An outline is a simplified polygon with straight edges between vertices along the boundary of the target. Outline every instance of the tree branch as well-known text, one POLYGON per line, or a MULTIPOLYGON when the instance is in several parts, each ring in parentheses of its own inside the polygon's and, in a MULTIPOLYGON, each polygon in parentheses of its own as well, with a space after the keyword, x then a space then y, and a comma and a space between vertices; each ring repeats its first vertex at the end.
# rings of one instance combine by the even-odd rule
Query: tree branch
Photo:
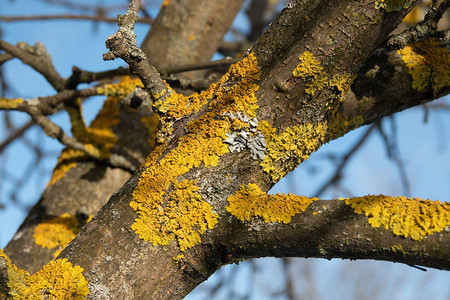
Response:
POLYGON ((0 49, 4 50, 15 57, 19 58, 23 63, 28 65, 43 75, 56 91, 61 91, 65 89, 66 80, 58 74, 52 63, 51 58, 43 44, 39 42, 32 47, 25 43, 20 43, 16 46, 14 46, 6 42, 7 41, 0 40, 0 49))
POLYGON ((450 231, 444 231, 427 236, 421 241, 394 235, 390 229, 386 230, 383 226, 375 228, 369 225, 367 218, 364 214, 357 214, 341 200, 319 200, 312 203, 304 213, 294 216, 292 222, 286 225, 280 224, 275 226, 263 222, 257 223, 257 229, 249 230, 249 226, 236 221, 229 225, 232 231, 223 230, 220 245, 216 243, 215 247, 221 247, 222 256, 229 256, 232 261, 263 256, 286 257, 314 257, 330 259, 334 258, 351 259, 370 259, 400 262, 410 265, 416 265, 441 269, 450 270, 450 259, 448 255, 448 249, 450 249, 450 231))
POLYGON ((436 36, 438 23, 442 16, 445 12, 450 6, 450 1, 446 0, 434 0, 429 10, 422 21, 410 28, 401 33, 391 37, 387 42, 387 46, 391 48, 403 48, 409 43, 431 37, 436 36))
POLYGON ((111 50, 103 55, 103 60, 112 60, 119 57, 123 59, 130 67, 131 71, 139 77, 150 95, 165 93, 170 93, 167 86, 155 68, 150 64, 142 50, 137 45, 134 32, 134 25, 138 18, 138 13, 140 4, 140 0, 132 0, 125 14, 120 16, 119 17, 119 29, 115 34, 110 36, 106 41, 106 47, 111 50))

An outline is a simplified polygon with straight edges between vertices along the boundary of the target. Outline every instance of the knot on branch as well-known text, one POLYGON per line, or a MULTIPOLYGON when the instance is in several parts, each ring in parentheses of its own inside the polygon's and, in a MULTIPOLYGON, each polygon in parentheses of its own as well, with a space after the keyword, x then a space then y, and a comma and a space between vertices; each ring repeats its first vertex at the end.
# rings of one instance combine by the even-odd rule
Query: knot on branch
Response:
POLYGON ((137 46, 135 37, 134 33, 123 28, 122 28, 114 34, 108 37, 105 43, 107 48, 111 51, 106 52, 108 53, 103 54, 103 60, 112 60, 118 57, 123 59, 130 64, 130 61, 139 62, 146 59, 145 55, 141 49, 137 46))

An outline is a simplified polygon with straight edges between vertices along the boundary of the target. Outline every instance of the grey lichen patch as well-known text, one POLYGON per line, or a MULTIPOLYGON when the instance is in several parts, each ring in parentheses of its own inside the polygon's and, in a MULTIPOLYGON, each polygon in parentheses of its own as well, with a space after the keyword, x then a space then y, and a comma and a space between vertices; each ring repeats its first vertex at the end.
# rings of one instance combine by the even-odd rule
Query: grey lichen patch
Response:
POLYGON ((229 113, 223 114, 233 120, 237 120, 241 122, 245 126, 239 130, 227 134, 227 139, 223 142, 229 144, 228 148, 230 152, 240 152, 245 149, 249 149, 251 154, 251 158, 257 160, 257 159, 262 160, 265 158, 265 151, 266 143, 264 135, 256 129, 258 125, 258 122, 256 118, 251 119, 246 115, 239 112, 237 113, 229 113))

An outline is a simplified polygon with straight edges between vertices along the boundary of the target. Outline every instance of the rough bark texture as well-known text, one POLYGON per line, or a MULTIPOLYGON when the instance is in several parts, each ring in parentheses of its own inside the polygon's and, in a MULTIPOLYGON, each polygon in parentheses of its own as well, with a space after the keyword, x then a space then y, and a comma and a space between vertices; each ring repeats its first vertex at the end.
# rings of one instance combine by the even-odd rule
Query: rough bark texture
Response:
MULTIPOLYGON (((225 34, 231 26, 231 24, 244 1, 242 0, 223 1, 217 0, 210 1, 192 0, 173 0, 168 6, 164 7, 153 24, 151 29, 142 44, 141 47, 151 62, 157 69, 167 67, 192 63, 208 62, 216 51, 225 34)), ((202 75, 203 71, 180 74, 176 76, 183 78, 183 77, 192 79, 202 75)))
MULTIPOLYGON (((177 181, 197 179, 198 192, 219 215, 219 224, 201 236, 201 244, 181 252, 175 240, 165 246, 153 245, 139 238, 131 227, 138 215, 130 206, 132 195, 145 169, 139 170, 117 191, 59 256, 84 269, 84 275, 89 283, 90 299, 181 299, 222 265, 243 259, 266 256, 285 257, 289 256, 308 257, 386 260, 446 269, 450 266, 450 233, 445 231, 428 236, 421 242, 397 236, 387 229, 370 227, 365 216, 357 214, 342 201, 315 201, 304 213, 296 215, 290 224, 266 223, 255 220, 243 224, 226 211, 227 198, 235 193, 241 184, 256 183, 265 192, 276 183, 270 174, 264 171, 258 161, 251 158, 248 150, 223 154, 217 166, 211 167, 198 166, 177 177, 177 181), (185 258, 173 259, 183 253, 185 258)), ((259 121, 265 120, 280 133, 289 127, 300 124, 318 124, 331 119, 327 106, 330 96, 329 92, 319 91, 313 96, 305 91, 305 81, 292 75, 302 53, 311 52, 320 63, 328 77, 347 73, 358 77, 343 98, 336 113, 348 119, 359 117, 361 121, 358 125, 367 124, 406 108, 426 102, 448 93, 448 86, 434 94, 430 88, 419 93, 411 88, 411 79, 397 52, 380 49, 373 55, 408 11, 386 13, 375 8, 374 1, 291 1, 251 49, 255 56, 262 73, 256 95, 259 107, 256 114, 259 121), (383 71, 370 72, 376 66, 383 71)), ((145 42, 144 50, 156 66, 207 60, 218 47, 224 31, 215 28, 231 22, 231 17, 223 20, 218 18, 238 9, 233 8, 222 14, 217 11, 221 1, 210 1, 209 7, 203 1, 179 2, 173 0, 169 6, 163 9, 145 42), (209 30, 216 32, 212 39, 209 30), (189 42, 191 34, 196 38, 189 42), (210 49, 203 46, 213 44, 210 49)), ((176 121, 171 139, 154 164, 170 154, 179 144, 182 137, 187 134, 186 123, 208 114, 206 105, 196 113, 176 121)), ((93 188, 101 186, 103 201, 108 191, 101 183, 115 176, 119 182, 127 175, 109 168, 99 182, 91 182, 93 188)), ((17 265, 28 250, 16 255, 14 247, 30 248, 16 236, 6 250, 17 265)), ((47 251, 43 260, 36 255, 44 250, 36 250, 31 259, 18 266, 34 271, 50 258, 47 251)), ((66 174, 69 183, 82 177, 88 165, 66 174)), ((34 216, 30 216, 20 230, 27 230, 26 236, 30 239, 34 216)), ((330 129, 329 137, 317 145, 346 133, 351 127, 338 134, 330 129)), ((236 78, 222 84, 229 90, 243 78, 236 78)), ((44 194, 43 199, 56 200, 50 187, 44 194)), ((50 215, 60 215, 66 209, 55 211, 45 208, 50 215)), ((213 103, 220 96, 212 95, 207 104, 213 103)), ((66 192, 64 188, 54 187, 55 191, 66 192)), ((300 163, 296 157, 290 157, 296 164, 300 163)), ((83 182, 79 181, 74 185, 81 186, 83 182)), ((35 209, 42 209, 42 202, 35 209)))

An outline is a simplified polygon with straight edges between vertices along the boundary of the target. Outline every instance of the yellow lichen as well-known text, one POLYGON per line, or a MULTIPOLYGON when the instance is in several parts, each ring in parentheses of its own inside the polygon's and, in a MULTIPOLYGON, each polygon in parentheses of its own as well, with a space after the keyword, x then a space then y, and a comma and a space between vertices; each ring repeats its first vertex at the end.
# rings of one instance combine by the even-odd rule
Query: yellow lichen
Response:
POLYGON ((432 38, 424 41, 415 42, 408 45, 404 48, 397 51, 402 57, 403 61, 408 68, 409 72, 413 79, 412 86, 415 90, 421 91, 430 86, 436 96, 440 89, 450 85, 450 52, 436 39, 432 38))
POLYGON ((23 101, 23 100, 19 98, 14 99, 10 99, 2 97, 0 97, 0 109, 5 110, 17 109, 18 105, 24 102, 23 101))
POLYGON ((412 1, 413 0, 378 0, 376 1, 375 2, 375 8, 378 9, 382 8, 386 11, 389 12, 394 11, 398 11, 404 8, 408 8, 412 1))
POLYGON ((292 72, 293 76, 302 78, 306 82, 305 92, 313 96, 317 90, 319 91, 326 87, 334 88, 333 93, 330 98, 332 99, 343 99, 342 95, 348 90, 353 80, 351 74, 344 72, 341 74, 334 74, 328 82, 328 75, 323 70, 323 68, 320 63, 310 51, 306 51, 299 56, 300 62, 292 72))
POLYGON ((317 198, 311 198, 289 194, 283 194, 269 195, 265 193, 255 184, 251 183, 247 185, 249 186, 241 185, 239 189, 235 194, 230 196, 227 200, 229 204, 226 208, 228 212, 235 216, 242 221, 248 221, 255 217, 260 217, 266 222, 290 223, 293 215, 304 212, 313 201, 318 200, 317 198))
MULTIPOLYGON (((119 109, 121 97, 125 96, 134 90, 136 86, 143 86, 139 79, 132 79, 128 76, 124 76, 118 83, 107 85, 98 89, 99 93, 109 95, 104 103, 102 108, 89 127, 84 130, 79 126, 72 130, 75 138, 86 145, 86 151, 103 158, 109 157, 111 149, 117 141, 117 138, 112 130, 112 127, 119 124, 119 109), (93 150, 97 148, 100 152, 93 150)), ((54 169, 51 180, 49 181, 48 186, 53 184, 63 177, 66 172, 75 166, 77 161, 81 161, 89 159, 83 151, 66 148, 62 152, 54 169)))
POLYGON ((446 202, 442 203, 438 201, 424 200, 417 198, 395 197, 379 195, 377 196, 370 195, 363 197, 359 197, 344 199, 346 204, 351 206, 357 214, 363 213, 368 217, 368 221, 371 226, 376 227, 384 226, 385 229, 391 228, 395 235, 410 237, 415 240, 422 240, 425 235, 429 235, 444 230, 445 226, 450 226, 450 203, 446 202))
POLYGON ((110 97, 122 98, 134 91, 136 87, 144 87, 140 79, 136 78, 133 78, 129 76, 123 76, 118 83, 114 83, 103 86, 97 88, 97 93, 110 97))
POLYGON ((403 245, 394 245, 390 248, 395 252, 401 252, 404 256, 405 254, 405 252, 402 246, 403 245))
POLYGON ((177 263, 182 259, 184 258, 184 254, 178 254, 177 256, 173 257, 173 260, 177 263))
POLYGON ((143 166, 144 170, 137 186, 133 193, 133 201, 129 204, 139 215, 132 227, 142 238, 155 244, 165 245, 173 240, 177 241, 181 251, 200 243, 200 234, 207 229, 212 229, 217 222, 218 215, 212 212, 211 206, 202 199, 194 182, 185 180, 176 180, 191 169, 198 166, 212 167, 217 165, 221 156, 229 151, 224 141, 232 125, 232 121, 224 115, 231 113, 241 112, 253 118, 256 114, 257 104, 255 93, 259 86, 255 82, 259 77, 261 73, 256 64, 256 57, 251 53, 236 64, 232 65, 229 70, 218 83, 211 85, 209 89, 201 93, 188 97, 178 95, 172 90, 170 94, 158 95, 153 109, 162 113, 161 123, 163 128, 169 128, 174 121, 207 106, 207 112, 201 117, 187 123, 187 133, 179 138, 176 146, 162 157, 160 157, 168 145, 162 143, 152 152, 143 166))
POLYGON ((323 67, 321 66, 319 61, 317 61, 313 54, 307 51, 299 56, 300 64, 293 70, 292 74, 296 77, 300 77, 305 80, 306 84, 305 92, 311 95, 314 95, 315 91, 319 91, 327 85, 328 75, 323 71, 323 67))
POLYGON ((138 206, 137 201, 131 204, 132 208, 137 209, 138 207, 141 218, 136 220, 132 227, 140 237, 156 245, 167 245, 171 240, 176 239, 182 252, 193 245, 200 243, 200 234, 204 233, 206 229, 212 229, 217 222, 218 215, 212 212, 209 204, 201 199, 201 195, 197 193, 199 189, 193 181, 184 180, 180 182, 175 180, 172 191, 167 194, 167 202, 164 208, 158 207, 155 212, 154 207, 150 207, 138 206), (150 218, 142 218, 147 215, 150 218))
POLYGON ((58 247, 54 254, 55 258, 59 254, 62 249, 66 247, 69 242, 81 231, 81 227, 86 223, 80 224, 76 216, 65 213, 62 216, 54 218, 50 220, 42 222, 35 227, 35 232, 33 236, 36 244, 41 246, 44 248, 52 249, 58 247))
POLYGON ((276 182, 285 176, 305 160, 323 144, 342 135, 351 130, 359 126, 363 123, 362 117, 359 116, 349 120, 336 112, 343 99, 345 93, 349 88, 353 80, 351 74, 344 72, 341 74, 334 74, 328 82, 327 76, 319 62, 317 61, 312 53, 305 51, 299 58, 301 62, 293 71, 293 75, 300 77, 306 81, 306 85, 305 92, 314 96, 314 91, 322 89, 326 87, 329 89, 329 100, 327 103, 327 116, 324 121, 315 124, 305 123, 286 128, 283 132, 277 134, 275 129, 266 121, 259 122, 257 129, 264 134, 266 142, 266 155, 261 163, 262 169, 271 175, 273 182, 276 182))
POLYGON ((271 175, 273 182, 277 182, 297 167, 300 163, 304 161, 323 144, 331 140, 341 136, 347 132, 359 126, 363 123, 362 117, 359 116, 349 120, 339 114, 334 114, 327 120, 314 124, 305 124, 289 127, 283 132, 277 135, 275 129, 268 122, 264 121, 260 122, 257 128, 264 134, 266 141, 266 155, 261 164, 263 170, 271 175))
POLYGON ((157 134, 159 130, 158 128, 159 120, 159 116, 156 114, 151 114, 153 115, 141 117, 141 121, 146 127, 148 131, 149 135, 149 137, 148 142, 151 147, 151 149, 154 149, 156 145, 156 140, 157 134))
POLYGON ((18 269, 3 252, 0 248, 0 257, 5 263, 7 270, 7 296, 13 299, 28 299, 32 300, 47 299, 64 300, 62 299, 75 300, 87 299, 89 291, 87 282, 82 273, 84 269, 78 266, 74 266, 66 259, 61 259, 53 260, 33 275, 23 270, 18 269))

